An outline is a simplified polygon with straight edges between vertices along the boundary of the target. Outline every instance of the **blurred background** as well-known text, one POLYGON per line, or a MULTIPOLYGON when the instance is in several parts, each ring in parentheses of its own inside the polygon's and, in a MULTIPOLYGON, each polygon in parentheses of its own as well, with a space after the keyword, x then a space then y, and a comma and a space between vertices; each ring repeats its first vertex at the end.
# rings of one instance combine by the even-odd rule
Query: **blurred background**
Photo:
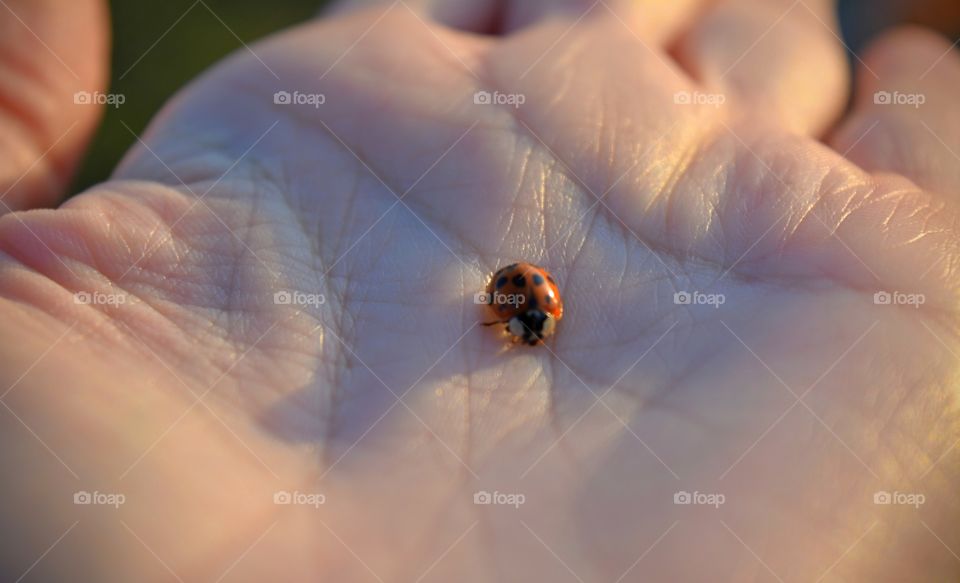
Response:
MULTIPOLYGON (((122 155, 135 139, 123 125, 121 120, 137 133, 141 132, 161 106, 181 87, 223 57, 242 46, 240 40, 251 44, 261 37, 312 17, 328 0, 141 0, 115 0, 111 3, 113 40, 111 92, 124 95, 127 102, 120 108, 109 108, 71 192, 77 192, 106 179, 122 155)), ((960 39, 960 0, 839 0, 839 13, 844 39, 853 51, 859 51, 868 39, 881 30, 898 23, 915 23, 937 29, 952 39, 960 39)))

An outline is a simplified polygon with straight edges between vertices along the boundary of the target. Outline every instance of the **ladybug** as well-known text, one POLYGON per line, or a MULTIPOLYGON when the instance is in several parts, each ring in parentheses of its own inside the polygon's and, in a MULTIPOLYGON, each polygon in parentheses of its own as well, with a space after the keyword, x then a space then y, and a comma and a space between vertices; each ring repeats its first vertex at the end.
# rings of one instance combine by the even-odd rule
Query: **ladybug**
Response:
POLYGON ((530 263, 518 262, 502 267, 494 273, 486 288, 484 296, 488 312, 495 319, 490 322, 484 322, 484 327, 505 323, 505 330, 516 339, 533 346, 554 333, 557 322, 563 317, 563 305, 559 290, 553 277, 544 269, 530 263))

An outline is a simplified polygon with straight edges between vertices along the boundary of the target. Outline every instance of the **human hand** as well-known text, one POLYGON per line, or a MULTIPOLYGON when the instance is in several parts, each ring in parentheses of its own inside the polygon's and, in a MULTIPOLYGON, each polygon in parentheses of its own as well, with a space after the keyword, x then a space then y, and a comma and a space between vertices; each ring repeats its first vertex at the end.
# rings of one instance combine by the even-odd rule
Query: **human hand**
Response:
MULTIPOLYGON (((947 42, 916 30, 889 35, 862 58, 854 107, 833 132, 851 84, 826 2, 723 2, 708 10, 692 2, 514 2, 499 14, 495 2, 342 4, 333 14, 240 51, 187 88, 164 110, 108 181, 51 210, 15 212, 0 219, 0 324, 3 330, 3 517, 21 534, 4 547, 3 562, 42 580, 330 581, 671 580, 947 581, 960 573, 956 389, 958 217, 960 131, 955 113, 960 61, 947 42), (517 259, 538 263, 555 273, 567 308, 555 336, 537 349, 511 345, 478 323, 485 317, 472 298, 495 268, 517 259), (120 508, 72 505, 77 490, 124 494, 120 508), (876 90, 924 95, 923 107, 873 102, 876 90), (874 504, 877 491, 924 495, 923 506, 874 504), (523 495, 522 506, 473 504, 480 491, 523 495), (275 504, 276 493, 323 494, 323 504, 275 504), (706 493, 721 506, 674 504, 681 492, 706 493), (477 91, 497 92, 504 104, 484 104, 477 91), (479 36, 459 29, 497 30, 509 36, 479 36)), ((19 187, 16 208, 38 206, 50 189, 19 187)))

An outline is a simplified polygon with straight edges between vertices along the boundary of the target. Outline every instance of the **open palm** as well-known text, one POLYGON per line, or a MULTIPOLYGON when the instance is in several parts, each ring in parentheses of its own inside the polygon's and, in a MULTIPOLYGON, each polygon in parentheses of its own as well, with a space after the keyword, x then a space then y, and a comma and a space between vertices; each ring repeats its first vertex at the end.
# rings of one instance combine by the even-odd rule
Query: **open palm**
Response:
MULTIPOLYGON (((952 106, 960 89, 960 61, 946 42, 915 30, 890 35, 864 58, 854 109, 825 143, 851 85, 825 3, 723 1, 707 10, 691 2, 515 2, 498 14, 493 4, 450 1, 352 6, 239 52, 179 94, 119 166, 113 179, 52 210, 16 211, 0 220, 0 284, 3 337, 3 516, 22 534, 3 548, 10 574, 49 580, 314 581, 951 581, 960 573, 957 439, 957 214, 959 127, 952 106), (474 297, 494 269, 518 259, 538 263, 556 275, 567 309, 556 336, 537 348, 512 345, 482 322, 474 297), (120 507, 73 504, 77 491, 123 494, 120 507), (924 105, 874 103, 875 91, 924 96, 924 105)), ((19 209, 42 202, 37 184, 15 189, 19 209)))

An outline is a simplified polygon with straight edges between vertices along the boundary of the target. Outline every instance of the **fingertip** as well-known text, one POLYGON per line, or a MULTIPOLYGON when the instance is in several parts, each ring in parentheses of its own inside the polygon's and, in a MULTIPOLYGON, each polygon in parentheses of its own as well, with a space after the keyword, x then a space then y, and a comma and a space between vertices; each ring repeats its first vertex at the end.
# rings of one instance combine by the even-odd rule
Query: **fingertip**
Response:
POLYGON ((78 0, 71 2, 52 0, 7 0, 0 8, 0 169, 0 213, 54 204, 63 194, 102 113, 102 106, 77 98, 78 93, 102 91, 107 82, 109 45, 108 8, 103 0, 78 0))
POLYGON ((937 59, 944 55, 954 44, 938 32, 931 29, 916 25, 903 25, 885 31, 869 43, 864 53, 864 60, 871 61, 880 66, 886 63, 892 65, 914 62, 918 57, 928 56, 937 59))
POLYGON ((760 5, 750 0, 724 0, 711 5, 699 21, 675 46, 675 56, 704 85, 730 92, 750 115, 767 117, 797 133, 819 135, 835 121, 847 100, 849 76, 842 45, 833 29, 835 17, 829 15, 833 3, 825 0, 807 5, 803 3, 773 2, 760 5))
POLYGON ((498 32, 500 16, 500 0, 404 0, 400 2, 396 0, 337 0, 320 12, 319 17, 329 17, 362 10, 408 10, 427 22, 435 22, 453 29, 482 34, 492 34, 498 32))
POLYGON ((902 82, 908 81, 912 84, 919 84, 929 79, 933 81, 944 75, 954 83, 960 74, 960 55, 952 48, 956 45, 937 32, 923 27, 912 25, 905 25, 888 30, 869 43, 860 60, 860 81, 869 86, 880 85, 892 79, 902 82))
POLYGON ((949 40, 934 31, 916 26, 901 26, 883 33, 869 44, 857 63, 857 85, 853 109, 830 141, 832 146, 865 170, 901 174, 925 189, 955 196, 960 186, 960 127, 956 113, 957 96, 960 91, 960 57, 949 40))

